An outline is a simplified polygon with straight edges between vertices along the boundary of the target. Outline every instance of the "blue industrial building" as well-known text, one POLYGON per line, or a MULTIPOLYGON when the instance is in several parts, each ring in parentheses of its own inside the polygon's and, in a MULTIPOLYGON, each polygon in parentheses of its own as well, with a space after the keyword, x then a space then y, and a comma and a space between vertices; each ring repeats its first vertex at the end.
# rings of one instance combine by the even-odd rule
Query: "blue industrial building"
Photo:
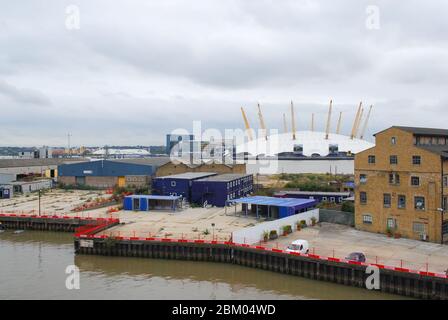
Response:
POLYGON ((131 195, 125 197, 123 201, 123 209, 126 210, 140 211, 159 210, 168 210, 175 211, 182 208, 182 196, 172 196, 150 195, 131 195))
POLYGON ((238 199, 231 201, 235 204, 242 204, 242 210, 245 215, 254 215, 258 218, 262 217, 268 219, 279 219, 283 218, 314 209, 317 204, 317 200, 309 199, 286 198, 282 198, 259 196, 255 196, 253 197, 249 197, 238 199))
POLYGON ((192 186, 192 192, 191 202, 203 205, 211 205, 219 207, 223 207, 226 206, 227 202, 238 198, 245 197, 253 192, 253 175, 241 174, 223 174, 200 179, 194 180, 192 186))
POLYGON ((128 185, 145 186, 149 186, 149 179, 156 174, 157 168, 171 161, 166 157, 155 157, 153 158, 117 160, 97 160, 93 161, 64 164, 58 166, 58 182, 68 185, 84 185, 108 188, 117 185, 121 187, 128 185))
POLYGON ((274 194, 275 197, 284 198, 312 199, 316 200, 320 203, 325 202, 340 204, 352 195, 350 192, 331 192, 309 191, 304 191, 284 190, 274 194))
POLYGON ((193 181, 204 178, 212 176, 217 175, 216 173, 206 172, 190 172, 186 173, 173 175, 154 178, 152 182, 153 193, 160 195, 168 195, 181 196, 191 202, 191 193, 193 181))

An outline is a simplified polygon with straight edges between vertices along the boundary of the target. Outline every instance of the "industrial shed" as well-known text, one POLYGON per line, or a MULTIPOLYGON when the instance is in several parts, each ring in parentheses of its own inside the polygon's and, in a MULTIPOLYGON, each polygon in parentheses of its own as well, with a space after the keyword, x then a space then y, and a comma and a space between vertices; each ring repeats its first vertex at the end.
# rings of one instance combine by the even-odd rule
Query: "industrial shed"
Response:
POLYGON ((83 185, 101 188, 111 188, 115 186, 125 187, 128 186, 142 187, 149 186, 152 176, 154 176, 158 167, 170 161, 169 158, 162 158, 129 159, 123 160, 100 160, 71 164, 66 164, 58 166, 58 181, 67 185, 83 185))
POLYGON ((232 203, 237 204, 242 204, 242 211, 246 216, 250 214, 254 215, 258 218, 275 219, 283 218, 314 209, 317 204, 317 200, 310 199, 280 198, 260 196, 255 196, 253 197, 249 197, 233 200, 232 203))
POLYGON ((172 196, 150 195, 131 195, 125 197, 123 201, 123 206, 124 210, 142 211, 157 210, 166 210, 175 211, 182 208, 182 196, 172 196))
POLYGON ((34 192, 45 189, 49 189, 53 187, 53 181, 50 179, 41 179, 43 180, 23 181, 17 181, 11 182, 11 186, 12 186, 15 193, 22 193, 26 194, 27 193, 34 192))
POLYGON ((189 201, 191 201, 191 193, 192 189, 193 181, 204 178, 216 175, 216 173, 210 172, 199 172, 195 173, 192 172, 180 174, 167 176, 154 178, 152 186, 154 194, 164 195, 168 195, 181 196, 185 198, 189 201))
POLYGON ((228 201, 239 198, 245 197, 253 192, 253 176, 245 174, 223 174, 196 180, 193 181, 192 190, 192 202, 202 205, 211 205, 219 207, 224 207, 228 201))

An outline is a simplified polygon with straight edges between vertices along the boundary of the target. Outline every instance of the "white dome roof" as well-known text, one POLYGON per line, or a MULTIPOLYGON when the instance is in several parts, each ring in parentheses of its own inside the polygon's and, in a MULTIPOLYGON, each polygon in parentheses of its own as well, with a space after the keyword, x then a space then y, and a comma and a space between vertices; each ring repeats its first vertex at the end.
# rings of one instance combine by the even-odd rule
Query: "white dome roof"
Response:
POLYGON ((293 140, 292 133, 280 134, 269 136, 267 140, 264 138, 260 138, 237 146, 236 153, 248 153, 253 156, 261 155, 270 156, 275 156, 280 153, 293 153, 295 146, 302 146, 304 156, 312 156, 313 154, 317 154, 321 156, 326 156, 330 153, 329 149, 330 145, 336 145, 338 148, 338 152, 350 152, 354 154, 365 150, 374 147, 374 144, 365 140, 358 139, 356 138, 352 139, 348 136, 331 133, 329 135, 329 140, 325 139, 326 132, 298 131, 296 134, 296 140, 293 140))

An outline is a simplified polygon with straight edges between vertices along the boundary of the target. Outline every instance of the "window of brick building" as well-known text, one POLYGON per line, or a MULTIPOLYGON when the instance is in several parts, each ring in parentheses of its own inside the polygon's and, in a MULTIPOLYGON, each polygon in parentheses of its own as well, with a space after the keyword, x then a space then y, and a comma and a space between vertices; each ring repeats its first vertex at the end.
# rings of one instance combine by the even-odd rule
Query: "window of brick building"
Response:
POLYGON ((414 186, 420 186, 420 178, 416 176, 412 176, 411 179, 411 185, 414 186))
POLYGON ((368 158, 368 163, 371 164, 375 164, 376 162, 376 157, 373 155, 369 155, 368 158))
POLYGON ((367 175, 365 174, 360 174, 360 182, 361 184, 365 184, 367 181, 367 175))
POLYGON ((388 218, 387 221, 387 228, 391 229, 395 229, 397 228, 397 224, 396 220, 392 218, 388 218))
POLYGON ((391 206, 391 194, 384 194, 383 197, 383 204, 385 208, 390 208, 391 206))
POLYGON ((415 165, 421 165, 421 156, 417 156, 415 154, 412 158, 412 164, 415 165))
POLYGON ((391 155, 390 158, 390 163, 391 165, 395 165, 398 164, 398 157, 395 155, 391 155))
POLYGON ((371 224, 373 223, 373 219, 371 215, 363 215, 363 223, 366 224, 371 224))
POLYGON ((425 198, 420 196, 414 198, 415 209, 418 210, 425 210, 425 198))
POLYGON ((400 175, 396 173, 390 173, 389 176, 389 184, 398 185, 400 184, 400 175))
POLYGON ((367 193, 365 192, 360 192, 360 203, 362 204, 366 204, 367 202, 367 193))
POLYGON ((426 225, 424 223, 418 222, 414 222, 413 225, 413 230, 415 233, 424 234, 426 233, 426 225))
POLYGON ((392 137, 391 139, 391 143, 392 145, 396 145, 397 143, 397 138, 396 137, 392 137))
POLYGON ((401 209, 405 209, 406 207, 406 196, 404 195, 398 195, 398 208, 401 209))

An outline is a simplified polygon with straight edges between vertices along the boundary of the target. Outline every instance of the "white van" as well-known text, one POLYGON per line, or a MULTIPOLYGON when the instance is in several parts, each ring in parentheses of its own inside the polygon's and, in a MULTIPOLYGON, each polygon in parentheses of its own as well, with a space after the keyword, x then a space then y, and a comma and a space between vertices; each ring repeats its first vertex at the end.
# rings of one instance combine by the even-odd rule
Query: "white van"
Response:
POLYGON ((308 241, 304 240, 297 240, 293 242, 287 247, 286 252, 291 253, 295 253, 308 254, 309 252, 309 245, 308 241))

